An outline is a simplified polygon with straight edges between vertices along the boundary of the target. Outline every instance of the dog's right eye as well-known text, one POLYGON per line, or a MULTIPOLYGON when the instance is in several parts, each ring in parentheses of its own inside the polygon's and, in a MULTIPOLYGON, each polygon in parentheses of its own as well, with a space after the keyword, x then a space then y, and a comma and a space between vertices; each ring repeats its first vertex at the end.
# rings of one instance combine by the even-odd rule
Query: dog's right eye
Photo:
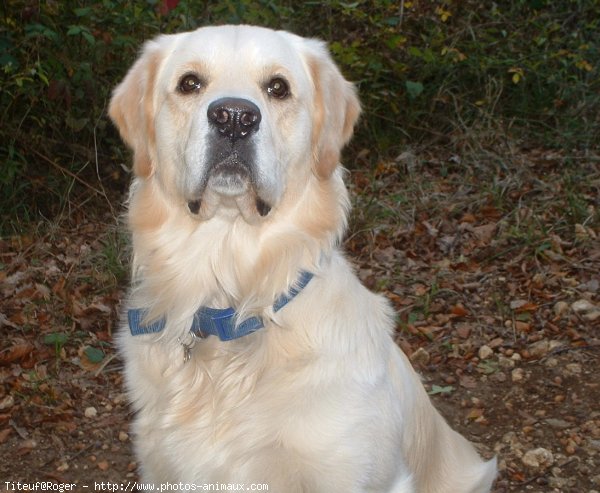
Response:
POLYGON ((195 74, 185 74, 179 81, 177 88, 180 93, 185 94, 189 94, 197 92, 201 89, 202 85, 202 80, 195 74))

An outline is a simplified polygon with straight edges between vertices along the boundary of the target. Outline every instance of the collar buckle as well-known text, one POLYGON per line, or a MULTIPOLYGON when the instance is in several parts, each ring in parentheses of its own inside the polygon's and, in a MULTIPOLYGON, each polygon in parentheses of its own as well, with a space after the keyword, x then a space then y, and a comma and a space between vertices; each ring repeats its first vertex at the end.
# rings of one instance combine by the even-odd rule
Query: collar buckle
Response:
POLYGON ((188 333, 190 338, 189 342, 185 342, 178 336, 177 340, 181 345, 183 349, 183 364, 187 363, 191 358, 191 351, 195 345, 197 339, 206 337, 204 335, 200 336, 190 329, 188 333))

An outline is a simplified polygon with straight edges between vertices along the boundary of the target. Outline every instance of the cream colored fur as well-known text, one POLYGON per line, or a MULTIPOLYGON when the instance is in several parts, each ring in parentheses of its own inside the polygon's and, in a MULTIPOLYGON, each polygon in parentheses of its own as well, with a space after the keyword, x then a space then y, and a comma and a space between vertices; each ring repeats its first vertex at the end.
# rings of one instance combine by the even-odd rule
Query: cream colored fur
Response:
POLYGON ((165 318, 167 327, 160 334, 132 336, 125 326, 117 339, 126 363, 126 383, 136 413, 133 426, 142 481, 156 483, 267 483, 271 493, 488 493, 495 474, 495 461, 483 463, 466 440, 452 430, 432 406, 411 364, 393 342, 393 314, 386 300, 363 287, 338 246, 345 227, 349 204, 338 153, 350 137, 360 110, 354 87, 343 79, 321 42, 250 26, 224 26, 158 38, 146 44, 139 59, 114 93, 109 112, 126 142, 133 148, 136 177, 130 192, 129 221, 133 244, 133 280, 127 307, 149 309, 149 319, 165 318), (243 97, 258 105, 263 117, 255 137, 258 178, 246 195, 232 198, 205 189, 199 214, 192 214, 187 205, 199 188, 205 168, 208 138, 207 105, 223 96, 243 97), (190 362, 184 363, 181 339, 185 340, 194 313, 199 306, 234 307, 244 317, 258 314, 266 327, 250 335, 225 343, 212 336, 195 344, 190 362), (275 314, 272 302, 292 284, 302 269, 314 273, 314 278, 295 299, 275 314), (277 101, 265 92, 265 82, 274 76, 286 77, 292 95, 277 101), (198 94, 183 95, 176 90, 178 78, 189 72, 201 75, 203 84, 198 94), (253 207, 254 193, 268 200, 273 210, 261 218, 253 207))

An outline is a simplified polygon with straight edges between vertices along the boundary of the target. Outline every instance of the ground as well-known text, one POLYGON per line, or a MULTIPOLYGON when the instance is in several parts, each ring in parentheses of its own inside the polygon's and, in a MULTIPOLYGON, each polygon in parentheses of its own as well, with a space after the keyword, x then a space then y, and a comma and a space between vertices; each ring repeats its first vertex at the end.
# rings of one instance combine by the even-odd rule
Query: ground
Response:
MULTIPOLYGON (((454 428, 474 442, 485 457, 497 456, 500 470, 494 492, 600 492, 600 252, 598 156, 583 153, 568 155, 547 150, 521 149, 508 160, 490 158, 489 162, 475 162, 467 155, 408 149, 395 159, 361 171, 361 159, 369 159, 365 150, 347 178, 354 200, 350 231, 344 245, 365 285, 387 296, 398 312, 397 342, 414 363, 435 403, 454 428)), ((126 285, 126 235, 111 212, 88 214, 76 208, 70 221, 40 224, 35 230, 0 239, 0 491, 11 490, 14 482, 55 481, 89 485, 109 481, 129 490, 137 474, 129 432, 130 414, 122 384, 122 364, 112 345, 126 285)))

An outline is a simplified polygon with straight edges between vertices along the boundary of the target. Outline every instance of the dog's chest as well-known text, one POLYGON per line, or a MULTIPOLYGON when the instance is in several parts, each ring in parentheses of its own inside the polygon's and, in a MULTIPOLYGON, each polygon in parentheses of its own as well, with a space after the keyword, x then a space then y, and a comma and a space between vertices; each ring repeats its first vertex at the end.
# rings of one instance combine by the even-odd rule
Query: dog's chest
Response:
POLYGON ((298 462, 289 458, 303 445, 297 434, 303 408, 299 381, 294 382, 292 375, 298 375, 298 368, 281 367, 266 365, 263 357, 260 362, 252 355, 211 355, 194 354, 192 360, 171 369, 158 379, 154 377, 146 382, 146 401, 141 402, 135 426, 138 439, 138 450, 148 464, 152 464, 159 477, 193 481, 226 481, 233 472, 239 477, 256 478, 264 477, 265 464, 281 463, 282 472, 286 468, 288 477, 295 475, 298 462))

